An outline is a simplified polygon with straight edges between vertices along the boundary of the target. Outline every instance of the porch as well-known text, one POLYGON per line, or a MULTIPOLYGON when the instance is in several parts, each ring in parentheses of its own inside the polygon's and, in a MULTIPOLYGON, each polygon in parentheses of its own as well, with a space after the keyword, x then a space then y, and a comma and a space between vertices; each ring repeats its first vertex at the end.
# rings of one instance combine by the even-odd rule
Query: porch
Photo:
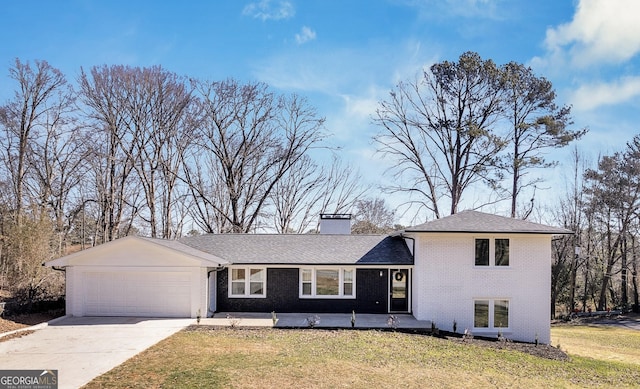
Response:
POLYGON ((236 312, 219 312, 208 318, 201 318, 200 325, 244 327, 303 328, 348 328, 373 329, 387 329, 392 328, 408 330, 422 330, 431 329, 431 321, 417 320, 412 314, 359 314, 355 313, 355 322, 352 326, 352 314, 344 313, 276 313, 276 320, 275 324, 272 313, 236 312))

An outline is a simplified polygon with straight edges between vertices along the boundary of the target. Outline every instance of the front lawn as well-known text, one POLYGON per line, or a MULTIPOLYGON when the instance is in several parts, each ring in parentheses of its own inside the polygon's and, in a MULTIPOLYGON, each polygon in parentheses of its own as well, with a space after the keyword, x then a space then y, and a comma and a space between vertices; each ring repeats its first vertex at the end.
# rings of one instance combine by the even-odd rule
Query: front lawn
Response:
MULTIPOLYGON (((86 388, 338 388, 404 387, 409 388, 440 387, 586 387, 590 386, 621 387, 636 387, 640 381, 640 369, 632 362, 605 361, 571 354, 571 361, 550 360, 515 351, 504 350, 420 335, 375 331, 351 331, 252 329, 212 329, 193 327, 163 341, 88 384, 86 388)), ((621 336, 617 330, 611 330, 611 337, 621 336)))
POLYGON ((568 325, 552 327, 552 344, 555 346, 560 345, 560 348, 571 355, 583 356, 605 361, 616 361, 640 365, 640 331, 618 327, 594 325, 582 325, 578 326, 568 325))

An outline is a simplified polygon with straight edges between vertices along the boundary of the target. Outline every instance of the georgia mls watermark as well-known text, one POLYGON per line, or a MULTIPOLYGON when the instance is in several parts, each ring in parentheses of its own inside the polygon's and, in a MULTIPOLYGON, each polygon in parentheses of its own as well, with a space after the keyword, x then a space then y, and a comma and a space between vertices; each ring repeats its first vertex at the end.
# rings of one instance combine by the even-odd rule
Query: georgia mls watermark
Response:
POLYGON ((0 370, 0 389, 58 389, 58 370, 0 370))

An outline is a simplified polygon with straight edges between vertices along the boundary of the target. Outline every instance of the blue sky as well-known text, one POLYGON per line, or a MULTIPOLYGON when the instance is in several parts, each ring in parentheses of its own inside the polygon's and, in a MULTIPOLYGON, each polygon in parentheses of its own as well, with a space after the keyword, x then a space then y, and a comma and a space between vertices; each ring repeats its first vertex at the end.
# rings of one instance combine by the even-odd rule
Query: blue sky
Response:
MULTIPOLYGON (((15 57, 27 62, 42 58, 63 71, 70 80, 75 80, 80 69, 105 64, 123 64, 141 67, 159 65, 178 74, 213 80, 231 77, 244 81, 264 81, 282 93, 297 93, 306 97, 326 119, 332 146, 340 147, 345 159, 360 166, 363 176, 375 185, 381 183, 381 173, 392 163, 375 157, 371 137, 378 129, 370 123, 377 104, 397 82, 412 77, 422 68, 443 60, 456 60, 464 51, 473 51, 500 64, 515 61, 530 65, 536 73, 551 80, 557 90, 559 104, 572 104, 575 127, 589 127, 590 133, 578 143, 578 148, 595 160, 599 154, 620 150, 640 129, 638 123, 640 103, 640 2, 635 0, 526 1, 498 0, 285 0, 154 1, 34 0, 29 2, 6 1, 1 5, 0 102, 7 101, 15 87, 7 75, 15 57)), ((561 181, 563 164, 554 171, 544 174, 561 181)), ((551 155, 565 164, 568 154, 566 150, 551 155)), ((552 199, 554 190, 548 190, 546 195, 552 199)))

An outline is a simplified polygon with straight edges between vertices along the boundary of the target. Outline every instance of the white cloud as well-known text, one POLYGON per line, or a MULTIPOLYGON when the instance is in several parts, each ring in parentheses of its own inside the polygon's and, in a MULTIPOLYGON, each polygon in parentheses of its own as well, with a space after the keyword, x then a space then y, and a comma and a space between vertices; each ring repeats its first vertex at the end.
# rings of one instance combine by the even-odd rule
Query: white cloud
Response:
POLYGON ((287 19, 293 17, 295 14, 295 10, 292 4, 288 1, 278 1, 274 3, 272 0, 260 0, 260 1, 247 4, 244 8, 242 14, 265 21, 268 20, 274 20, 287 19))
POLYGON ((388 93, 398 81, 413 78, 423 68, 433 60, 435 50, 424 43, 409 40, 404 42, 378 42, 360 47, 302 48, 298 50, 280 52, 255 64, 253 75, 257 79, 281 90, 302 93, 310 98, 310 102, 318 109, 319 114, 327 119, 326 126, 332 134, 332 141, 340 145, 348 144, 352 147, 371 148, 371 137, 376 131, 371 119, 381 100, 388 98, 388 93), (380 53, 384 53, 385 60, 373 60, 370 58, 382 58, 380 53))
POLYGON ((378 87, 372 86, 369 93, 360 96, 354 95, 343 95, 342 97, 345 105, 344 107, 346 116, 352 119, 356 119, 368 122, 371 116, 376 110, 380 101, 385 97, 388 92, 387 90, 382 90, 378 87))
POLYGON ((620 63, 628 60, 637 54, 640 50, 640 23, 637 18, 640 13, 640 1, 634 0, 579 0, 576 12, 572 21, 547 30, 545 44, 548 51, 546 62, 561 64, 567 56, 567 62, 582 67, 600 63, 620 63))
POLYGON ((306 26, 303 26, 300 33, 295 35, 296 42, 299 44, 303 44, 316 38, 316 32, 306 26))
POLYGON ((625 77, 613 83, 604 83, 602 82, 582 85, 570 96, 570 100, 575 109, 581 111, 591 110, 600 106, 617 104, 625 102, 635 97, 640 96, 640 75, 633 77, 625 77))

